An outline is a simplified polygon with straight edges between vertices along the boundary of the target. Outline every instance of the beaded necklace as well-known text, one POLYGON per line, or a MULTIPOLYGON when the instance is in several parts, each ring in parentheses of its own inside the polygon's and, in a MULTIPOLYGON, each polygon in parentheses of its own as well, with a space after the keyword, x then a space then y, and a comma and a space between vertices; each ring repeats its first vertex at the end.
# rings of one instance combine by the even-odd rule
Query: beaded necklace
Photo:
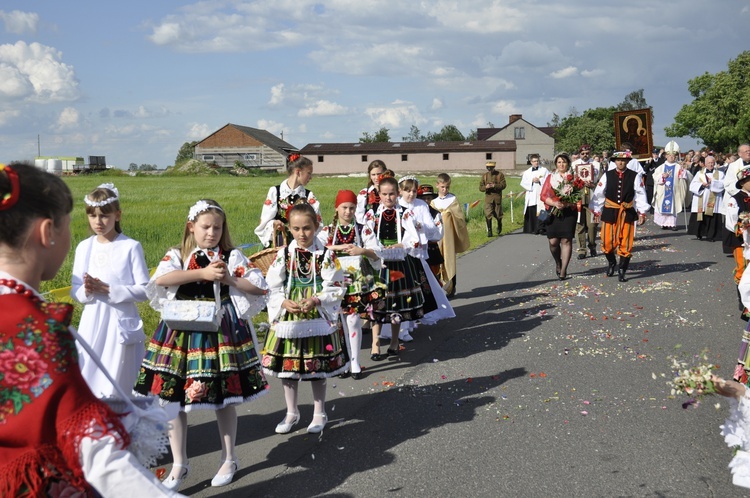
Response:
POLYGON ((353 243, 356 245, 360 245, 359 242, 358 232, 354 223, 347 226, 347 228, 342 227, 338 221, 333 234, 331 245, 345 244, 349 244, 353 243))
POLYGON ((15 280, 11 279, 0 279, 0 286, 8 287, 13 290, 18 294, 23 296, 27 298, 31 301, 35 303, 39 303, 41 301, 34 291, 19 283, 15 280))
MULTIPOLYGON (((316 283, 317 271, 315 257, 315 253, 297 248, 294 251, 293 258, 291 264, 291 268, 294 273, 296 278, 302 285, 306 286, 311 283, 313 284, 313 288, 316 288, 316 283), (309 259, 299 256, 299 253, 303 251, 310 255, 309 259)), ((288 280, 291 284, 291 279, 288 280)))
POLYGON ((401 217, 397 215, 399 212, 397 208, 384 208, 381 204, 379 211, 379 215, 377 227, 377 237, 380 241, 380 228, 382 224, 383 219, 388 222, 392 222, 395 218, 397 227, 396 231, 397 239, 397 243, 401 244, 401 217), (386 214, 387 211, 391 211, 393 214, 386 214))

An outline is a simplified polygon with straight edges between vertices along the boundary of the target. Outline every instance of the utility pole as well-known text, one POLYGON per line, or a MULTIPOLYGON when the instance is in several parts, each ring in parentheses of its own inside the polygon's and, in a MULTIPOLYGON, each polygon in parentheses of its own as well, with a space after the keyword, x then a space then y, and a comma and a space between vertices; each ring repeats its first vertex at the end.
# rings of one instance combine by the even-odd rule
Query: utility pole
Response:
POLYGON ((38 134, 38 157, 42 156, 41 155, 40 144, 40 134, 38 134))

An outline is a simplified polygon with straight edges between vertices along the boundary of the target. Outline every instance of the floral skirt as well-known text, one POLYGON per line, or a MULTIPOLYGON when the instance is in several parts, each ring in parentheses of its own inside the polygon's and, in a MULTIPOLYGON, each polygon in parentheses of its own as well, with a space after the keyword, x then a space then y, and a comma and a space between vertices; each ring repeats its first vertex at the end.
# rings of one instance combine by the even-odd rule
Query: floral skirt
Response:
POLYGON ((332 334, 294 338, 281 338, 276 336, 273 325, 267 334, 263 353, 262 364, 264 373, 278 378, 291 379, 313 380, 336 376, 348 370, 349 360, 345 345, 343 330, 339 321, 332 334))
MULTIPOLYGON (((277 337, 277 323, 272 324, 267 334, 262 354, 262 366, 265 374, 284 379, 316 380, 336 376, 346 371, 349 367, 349 359, 342 326, 340 321, 337 317, 332 331, 328 334, 303 336, 307 320, 320 320, 321 316, 316 309, 303 315, 285 313, 282 322, 299 322, 300 337, 277 337)), ((297 303, 303 298, 311 296, 313 292, 312 287, 298 287, 292 286, 289 298, 297 303)))
POLYGON ((231 301, 227 300, 222 303, 224 314, 219 333, 172 330, 161 322, 148 345, 134 389, 136 393, 143 395, 153 394, 168 402, 178 403, 187 411, 198 409, 217 409, 251 400, 267 392, 268 386, 261 369, 251 324, 237 316, 231 301))
POLYGON ((374 270, 366 257, 362 256, 359 269, 351 268, 343 268, 345 272, 345 281, 347 285, 347 290, 342 305, 342 314, 358 314, 361 318, 366 320, 371 319, 372 313, 376 310, 382 310, 385 305, 385 297, 387 286, 381 282, 379 273, 374 270))
POLYGON ((396 314, 400 321, 416 321, 424 315, 424 306, 425 300, 422 289, 422 278, 424 274, 419 260, 407 256, 404 261, 384 261, 380 276, 382 281, 387 282, 388 288, 383 309, 373 311, 374 319, 380 323, 391 323, 396 314))

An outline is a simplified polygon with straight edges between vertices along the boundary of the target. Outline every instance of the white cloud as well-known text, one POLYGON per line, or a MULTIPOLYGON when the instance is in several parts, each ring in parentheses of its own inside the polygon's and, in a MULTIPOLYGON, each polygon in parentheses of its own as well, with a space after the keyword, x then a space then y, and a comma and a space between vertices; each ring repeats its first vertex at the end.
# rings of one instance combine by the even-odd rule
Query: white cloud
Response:
POLYGON ((271 120, 259 119, 257 122, 257 127, 260 129, 265 130, 275 135, 280 136, 282 132, 286 132, 286 128, 283 123, 279 123, 271 120))
POLYGON ((72 107, 65 107, 60 114, 57 121, 56 128, 59 132, 60 131, 77 127, 80 123, 80 114, 78 110, 72 107))
POLYGON ((399 128, 403 126, 417 125, 425 123, 427 121, 421 114, 415 105, 408 102, 397 100, 392 103, 390 107, 372 107, 365 109, 365 112, 378 126, 390 128, 399 128))
POLYGON ((65 64, 61 62, 62 54, 56 49, 36 43, 27 44, 21 40, 13 44, 6 44, 0 45, 0 67, 4 76, 11 80, 3 82, 0 89, 11 93, 0 93, 0 97, 23 99, 39 103, 45 103, 76 100, 79 96, 78 85, 72 66, 65 64))
POLYGON ((513 101, 500 100, 492 104, 492 113, 504 116, 510 115, 518 112, 516 105, 513 101))
POLYGON ((279 84, 275 85, 271 88, 271 98, 268 103, 271 105, 276 105, 282 103, 284 100, 284 82, 279 84))
POLYGON ((432 104, 431 106, 431 110, 438 110, 443 108, 444 104, 442 100, 438 98, 433 98, 432 104))
POLYGON ((553 72, 549 75, 554 79, 562 79, 567 78, 573 76, 577 74, 578 70, 575 66, 570 66, 553 72))
POLYGON ((153 33, 148 38, 157 45, 168 45, 179 41, 181 34, 181 28, 179 24, 175 22, 167 22, 153 28, 153 33))
POLYGON ((202 140, 210 135, 215 130, 211 128, 208 124, 204 123, 194 123, 191 124, 187 134, 187 138, 192 141, 198 141, 202 140))
POLYGON ((341 115, 348 112, 347 108, 336 103, 325 100, 319 100, 308 105, 306 108, 302 109, 298 112, 298 116, 303 117, 328 116, 341 115))
POLYGON ((23 34, 24 32, 35 33, 37 29, 39 18, 38 14, 29 12, 15 11, 8 12, 0 11, 0 20, 2 20, 5 26, 5 30, 10 33, 17 34, 23 34))

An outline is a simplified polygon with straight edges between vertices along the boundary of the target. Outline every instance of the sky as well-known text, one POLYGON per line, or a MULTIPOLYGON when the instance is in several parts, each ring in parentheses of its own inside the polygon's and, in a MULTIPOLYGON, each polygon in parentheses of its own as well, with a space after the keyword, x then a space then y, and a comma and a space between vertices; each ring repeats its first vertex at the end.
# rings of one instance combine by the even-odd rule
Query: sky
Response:
MULTIPOLYGON (((0 6, 0 162, 32 159, 38 154, 68 156, 105 155, 109 164, 126 170, 131 163, 170 166, 184 142, 199 141, 228 123, 266 129, 300 149, 309 143, 357 142, 363 133, 387 128, 392 141, 400 141, 415 124, 423 134, 453 123, 466 135, 477 127, 506 126, 510 114, 520 114, 535 126, 546 126, 554 115, 619 104, 629 92, 641 89, 654 114, 654 144, 666 144, 665 130, 681 106, 692 102, 687 81, 699 75, 726 70, 728 61, 750 48, 750 2, 743 0, 632 0, 628 2, 593 0, 558 2, 543 0, 296 0, 164 2, 133 0, 127 2, 91 1, 56 2, 4 0, 0 6)), ((683 150, 698 145, 693 138, 676 138, 683 150)))

